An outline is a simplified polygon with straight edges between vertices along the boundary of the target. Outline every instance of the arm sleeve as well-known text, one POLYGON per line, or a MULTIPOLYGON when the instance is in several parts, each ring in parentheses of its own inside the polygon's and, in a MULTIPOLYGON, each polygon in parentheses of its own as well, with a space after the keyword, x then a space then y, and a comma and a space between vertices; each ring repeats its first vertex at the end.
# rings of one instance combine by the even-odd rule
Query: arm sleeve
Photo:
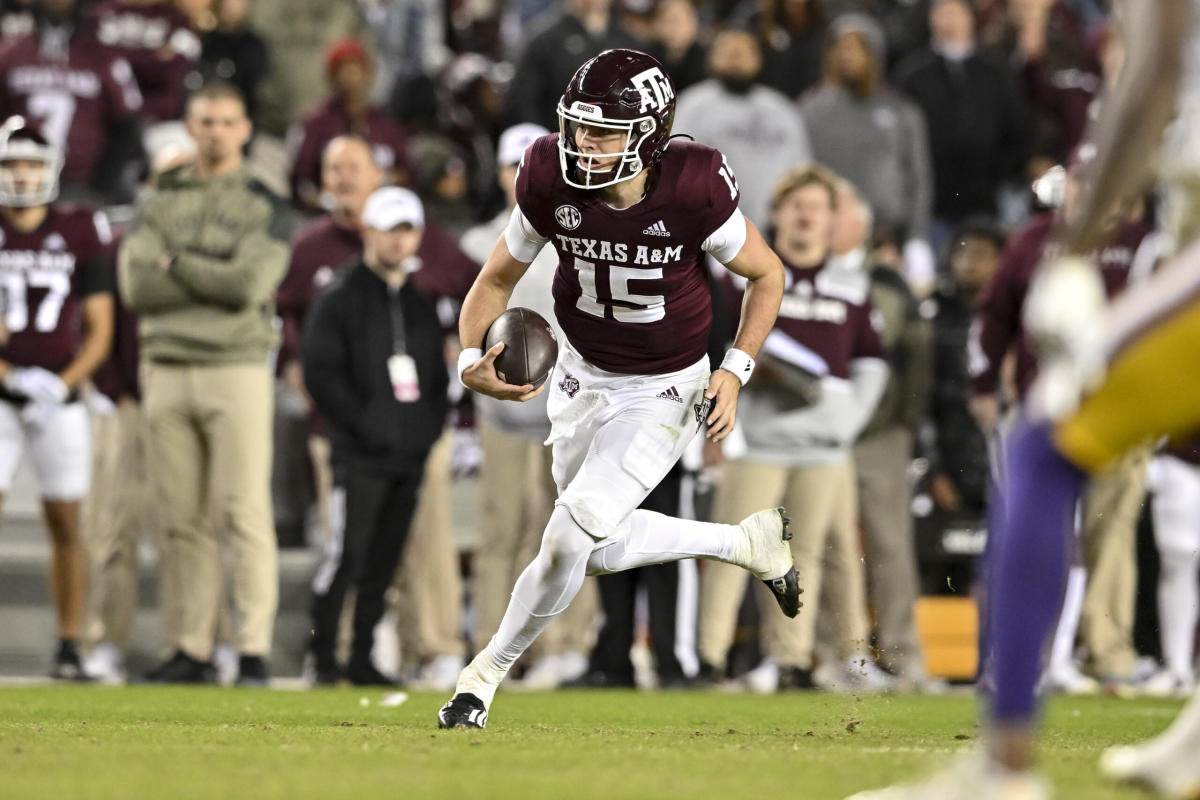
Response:
POLYGON ((266 231, 252 231, 242 236, 230 260, 219 259, 188 252, 178 254, 169 272, 200 300, 235 310, 266 301, 272 296, 286 271, 289 249, 283 241, 272 237, 266 231))
POLYGON ((841 427, 836 433, 842 441, 853 442, 870 420, 886 387, 889 375, 889 367, 883 358, 854 358, 849 365, 854 402, 846 414, 835 418, 841 427))
POLYGON ((358 434, 364 417, 365 407, 354 388, 347 372, 351 361, 340 315, 336 304, 337 294, 325 291, 318 297, 306 319, 301 340, 301 352, 305 386, 321 414, 339 428, 358 434))
POLYGON ((154 313, 167 311, 189 305, 196 302, 183 286, 171 275, 158 267, 157 262, 167 251, 165 240, 157 230, 143 221, 138 228, 124 238, 118 252, 118 284, 122 301, 132 310, 141 313, 154 313))
POLYGON ((511 255, 519 261, 526 263, 532 263, 548 240, 536 231, 518 204, 514 209, 504 233, 506 244, 511 255))

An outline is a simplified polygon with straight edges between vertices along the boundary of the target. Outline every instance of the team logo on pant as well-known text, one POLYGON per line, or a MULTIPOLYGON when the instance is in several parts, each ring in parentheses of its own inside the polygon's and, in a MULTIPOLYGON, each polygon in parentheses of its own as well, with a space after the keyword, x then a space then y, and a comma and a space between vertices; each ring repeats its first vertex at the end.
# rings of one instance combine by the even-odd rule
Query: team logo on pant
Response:
POLYGON ((573 398, 580 389, 580 385, 579 381, 568 373, 565 373, 563 380, 559 382, 558 386, 569 398, 573 398))
POLYGON ((693 404, 693 408, 695 415, 698 424, 704 424, 712 403, 711 398, 705 398, 701 403, 693 404))

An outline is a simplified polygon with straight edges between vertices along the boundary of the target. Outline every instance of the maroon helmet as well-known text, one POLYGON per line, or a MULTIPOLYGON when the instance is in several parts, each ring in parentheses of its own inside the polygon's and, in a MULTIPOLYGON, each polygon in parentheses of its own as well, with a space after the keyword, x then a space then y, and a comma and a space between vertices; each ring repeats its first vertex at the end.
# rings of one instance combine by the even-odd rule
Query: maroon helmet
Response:
POLYGON ((571 79, 557 107, 561 135, 558 143, 562 173, 567 184, 580 188, 591 189, 609 186, 631 178, 659 160, 668 144, 675 111, 675 89, 662 64, 650 55, 631 49, 610 49, 601 53, 582 65, 571 79), (592 165, 595 154, 580 152, 575 133, 581 127, 612 130, 625 135, 624 145, 619 152, 604 154, 618 160, 602 166, 592 165))

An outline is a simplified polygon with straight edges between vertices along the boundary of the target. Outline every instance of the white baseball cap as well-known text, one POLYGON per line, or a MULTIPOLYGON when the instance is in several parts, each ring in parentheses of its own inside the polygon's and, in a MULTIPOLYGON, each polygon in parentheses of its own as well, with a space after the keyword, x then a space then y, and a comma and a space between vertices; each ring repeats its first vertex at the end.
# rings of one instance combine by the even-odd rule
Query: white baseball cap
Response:
POLYGON ((535 123, 520 123, 505 130, 500 136, 497 151, 497 161, 499 166, 511 166, 520 163, 526 149, 537 139, 549 133, 547 129, 535 123))
POLYGON ((378 189, 371 194, 365 204, 362 214, 362 223, 367 227, 382 231, 389 231, 406 222, 416 228, 422 228, 426 225, 421 201, 415 193, 405 188, 391 186, 378 189))

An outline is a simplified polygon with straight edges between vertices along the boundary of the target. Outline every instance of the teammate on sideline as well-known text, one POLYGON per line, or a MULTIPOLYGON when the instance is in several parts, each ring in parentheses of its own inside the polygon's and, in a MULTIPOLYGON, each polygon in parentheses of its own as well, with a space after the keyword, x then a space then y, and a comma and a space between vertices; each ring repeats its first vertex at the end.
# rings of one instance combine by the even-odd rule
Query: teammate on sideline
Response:
POLYGON ((707 557, 745 567, 772 588, 785 615, 796 616, 800 597, 782 509, 763 510, 734 526, 695 522, 635 509, 671 468, 699 428, 714 442, 723 439, 734 425, 738 392, 753 370, 753 360, 777 316, 785 280, 781 263, 738 208, 739 186, 720 152, 703 145, 670 139, 676 93, 660 62, 639 51, 617 49, 604 51, 578 68, 557 106, 561 132, 537 139, 524 154, 516 184, 517 207, 463 306, 459 332, 465 348, 458 367, 466 387, 500 399, 527 400, 548 387, 554 479, 560 493, 537 555, 518 579, 497 633, 459 676, 455 695, 438 713, 439 727, 484 727, 495 691, 513 663, 575 595, 586 576, 694 557, 707 557), (490 323, 504 311, 514 286, 545 244, 551 242, 560 258, 553 288, 556 315, 565 334, 554 373, 543 387, 508 385, 498 378, 493 363, 503 344, 484 353, 478 348, 490 323), (711 377, 706 351, 712 304, 704 272, 705 251, 749 281, 735 344, 711 377))
MULTIPOLYGON (((921 785, 858 794, 855 800, 1035 800, 1050 795, 1044 783, 1030 772, 1036 703, 1035 690, 1043 646, 1055 622, 1063 593, 1074 512, 1086 475, 1103 467, 1131 448, 1164 435, 1176 438, 1200 431, 1200 371, 1183 367, 1194 363, 1200 344, 1200 208, 1195 179, 1200 163, 1200 62, 1193 56, 1200 43, 1200 0, 1166 0, 1130 6, 1122 18, 1128 53, 1121 79, 1104 103, 1094 131, 1097 153, 1076 211, 1062 224, 1060 257, 1042 268, 1031 289, 1025 313, 1027 328, 1043 346, 1043 370, 1032 391, 1028 414, 1008 437, 1004 455, 1003 493, 992 513, 994 545, 988 580, 994 682, 986 753, 982 760, 968 759, 921 785), (1182 249, 1147 285, 1124 292, 1106 311, 1098 271, 1085 257, 1099 242, 1107 217, 1119 201, 1135 195, 1152 180, 1153 156, 1176 109, 1179 113, 1163 148, 1163 174, 1171 190, 1172 233, 1182 249)), ((1139 781, 1171 798, 1200 798, 1200 696, 1195 696, 1164 735, 1139 746, 1108 750, 1101 761, 1102 770, 1111 777, 1139 781)))
POLYGON ((113 272, 108 251, 112 238, 106 218, 98 212, 52 204, 58 193, 63 154, 17 116, 0 125, 0 285, 2 289, 5 339, 0 346, 0 501, 10 492, 24 444, 28 446, 42 496, 45 521, 52 545, 50 584, 57 611, 59 642, 51 675, 63 679, 86 679, 77 648, 84 621, 87 560, 80 532, 81 505, 91 483, 91 433, 89 417, 78 390, 109 355, 113 325, 113 272))

